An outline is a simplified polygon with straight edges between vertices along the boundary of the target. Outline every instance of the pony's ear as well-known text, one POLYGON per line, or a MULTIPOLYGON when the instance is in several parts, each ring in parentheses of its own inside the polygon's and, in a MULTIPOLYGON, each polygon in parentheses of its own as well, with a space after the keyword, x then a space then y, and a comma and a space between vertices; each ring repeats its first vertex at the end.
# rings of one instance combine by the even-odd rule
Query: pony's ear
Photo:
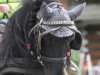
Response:
POLYGON ((72 9, 73 10, 68 11, 68 14, 70 18, 72 21, 76 19, 77 19, 77 18, 82 12, 86 5, 86 2, 84 2, 84 3, 79 5, 72 9))
POLYGON ((48 6, 46 2, 44 1, 43 1, 41 6, 40 9, 43 9, 48 6))
POLYGON ((40 10, 37 14, 37 15, 39 19, 43 18, 47 18, 51 16, 53 11, 52 10, 47 4, 44 0, 40 8, 40 10))

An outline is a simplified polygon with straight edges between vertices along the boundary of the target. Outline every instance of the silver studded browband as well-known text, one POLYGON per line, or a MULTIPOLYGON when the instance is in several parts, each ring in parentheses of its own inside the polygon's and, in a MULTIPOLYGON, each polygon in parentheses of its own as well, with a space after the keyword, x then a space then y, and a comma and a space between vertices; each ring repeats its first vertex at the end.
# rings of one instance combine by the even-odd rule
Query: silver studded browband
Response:
POLYGON ((75 22, 66 20, 64 21, 55 21, 49 22, 43 21, 43 23, 41 24, 46 25, 55 25, 53 26, 58 25, 56 26, 61 25, 65 25, 63 26, 67 25, 65 26, 70 25, 74 25, 74 23, 75 22))

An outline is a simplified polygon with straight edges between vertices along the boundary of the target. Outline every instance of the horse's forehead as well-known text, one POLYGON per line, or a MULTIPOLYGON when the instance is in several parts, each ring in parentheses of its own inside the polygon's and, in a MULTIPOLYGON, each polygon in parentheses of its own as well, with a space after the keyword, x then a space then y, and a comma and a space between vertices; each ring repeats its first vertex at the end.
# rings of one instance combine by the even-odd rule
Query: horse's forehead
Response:
POLYGON ((56 8, 52 8, 53 11, 52 15, 53 16, 48 19, 45 20, 49 21, 47 20, 54 20, 56 21, 59 20, 57 21, 61 20, 59 21, 64 20, 70 20, 70 18, 67 12, 68 11, 63 8, 61 9, 54 7, 56 8))
POLYGON ((54 13, 54 14, 59 15, 61 15, 58 17, 62 16, 67 18, 68 19, 69 18, 68 13, 69 12, 62 7, 61 9, 57 8, 55 8, 54 13))

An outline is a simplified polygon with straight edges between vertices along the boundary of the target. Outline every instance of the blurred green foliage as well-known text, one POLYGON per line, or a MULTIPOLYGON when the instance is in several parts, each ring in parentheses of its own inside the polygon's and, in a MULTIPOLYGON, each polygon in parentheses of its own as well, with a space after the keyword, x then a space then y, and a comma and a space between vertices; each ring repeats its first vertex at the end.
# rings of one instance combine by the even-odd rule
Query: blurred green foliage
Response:
POLYGON ((72 50, 71 59, 78 67, 79 65, 80 58, 79 51, 73 50, 72 50))
POLYGON ((8 1, 8 3, 11 3, 18 2, 20 0, 4 0, 0 0, 0 3, 7 3, 7 2, 8 1))
MULTIPOLYGON (((20 3, 16 2, 18 3, 5 3, 8 4, 10 6, 13 13, 7 13, 7 14, 10 18, 14 12, 21 7, 20 3)), ((0 19, 3 19, 3 14, 5 13, 1 13, 0 11, 0 19)), ((12 0, 12 1, 13 1, 14 0, 12 0)))

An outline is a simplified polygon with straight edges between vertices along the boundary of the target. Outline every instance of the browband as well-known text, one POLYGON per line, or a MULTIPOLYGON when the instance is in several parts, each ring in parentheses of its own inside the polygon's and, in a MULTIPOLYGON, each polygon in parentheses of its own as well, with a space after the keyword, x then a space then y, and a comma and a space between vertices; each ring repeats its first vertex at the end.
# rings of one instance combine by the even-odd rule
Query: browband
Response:
POLYGON ((74 25, 74 22, 72 21, 66 20, 62 20, 64 21, 55 21, 49 22, 43 21, 43 23, 42 24, 47 26, 51 26, 51 25, 53 26, 58 25, 56 26, 61 25, 59 26, 64 25, 65 26, 70 25, 74 25))

